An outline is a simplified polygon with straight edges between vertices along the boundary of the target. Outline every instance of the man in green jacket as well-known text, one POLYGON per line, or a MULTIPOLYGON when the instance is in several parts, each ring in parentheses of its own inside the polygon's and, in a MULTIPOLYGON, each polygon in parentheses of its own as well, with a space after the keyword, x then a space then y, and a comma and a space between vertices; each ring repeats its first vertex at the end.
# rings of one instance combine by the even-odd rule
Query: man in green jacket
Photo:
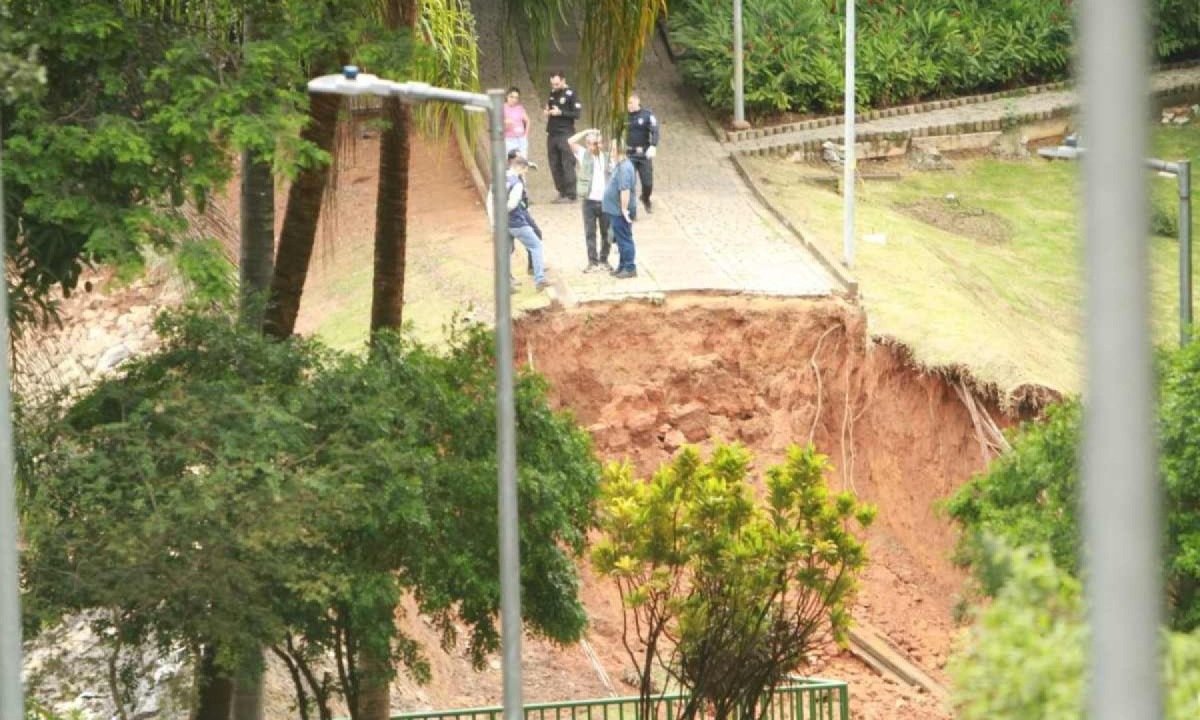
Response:
POLYGON ((586 129, 571 136, 568 142, 576 161, 576 196, 580 197, 588 262, 583 272, 610 271, 608 257, 610 253, 609 222, 602 210, 601 203, 611 169, 611 163, 603 148, 601 133, 595 129, 586 129))

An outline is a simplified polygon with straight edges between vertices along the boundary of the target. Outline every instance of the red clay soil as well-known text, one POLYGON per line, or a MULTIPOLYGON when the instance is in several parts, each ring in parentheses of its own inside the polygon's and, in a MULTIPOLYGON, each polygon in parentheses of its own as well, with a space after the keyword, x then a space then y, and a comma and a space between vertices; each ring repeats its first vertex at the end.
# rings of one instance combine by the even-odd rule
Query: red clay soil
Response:
MULTIPOLYGON (((595 438, 598 454, 609 460, 630 459, 641 474, 649 474, 683 443, 706 445, 711 439, 736 440, 755 451, 759 470, 782 459, 789 444, 813 442, 837 468, 828 481, 836 488, 848 487, 880 508, 879 518, 868 534, 871 563, 863 581, 856 613, 884 633, 901 652, 941 683, 947 684, 944 668, 956 631, 952 613, 964 576, 947 559, 955 537, 952 527, 936 514, 935 504, 982 467, 983 461, 970 415, 947 377, 918 370, 893 346, 868 343, 862 311, 837 300, 778 300, 745 298, 671 297, 664 306, 638 303, 547 311, 524 319, 518 326, 517 356, 550 379, 553 403, 570 409, 595 438)), ((850 680, 854 718, 948 718, 951 714, 931 697, 879 677, 847 653, 829 647, 804 673, 850 680)), ((626 667, 620 648, 620 609, 611 588, 588 579, 584 595, 593 621, 592 642, 600 657, 626 667)), ((1007 424, 996 406, 979 402, 1000 424, 1007 424)), ((624 674, 609 665, 609 675, 624 674)))

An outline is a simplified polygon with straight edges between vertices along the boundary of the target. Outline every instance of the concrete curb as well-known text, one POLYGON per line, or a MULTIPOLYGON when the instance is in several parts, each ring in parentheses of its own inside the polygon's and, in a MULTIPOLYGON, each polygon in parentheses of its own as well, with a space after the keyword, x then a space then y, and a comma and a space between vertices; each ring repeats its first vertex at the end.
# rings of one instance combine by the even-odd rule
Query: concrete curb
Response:
POLYGON ((470 175, 482 202, 486 204, 489 183, 485 177, 485 173, 490 173, 490 167, 486 167, 479 154, 473 151, 471 145, 466 136, 465 130, 461 124, 454 122, 453 134, 455 143, 464 166, 470 175))
POLYGON ((814 243, 784 215, 782 211, 765 195, 753 180, 750 174, 736 154, 731 154, 730 159, 734 167, 754 196, 772 215, 776 220, 797 238, 822 265, 830 275, 842 285, 847 299, 853 302, 858 302, 858 282, 838 263, 829 258, 822 249, 814 243))
MULTIPOLYGON (((883 118, 916 114, 953 107, 965 106, 1009 98, 1017 98, 1064 89, 1073 85, 1070 81, 1065 80, 1016 89, 927 101, 915 104, 874 109, 856 115, 856 122, 867 122, 883 118)), ((793 132, 800 132, 842 124, 843 114, 821 116, 800 121, 740 131, 727 131, 725 140, 732 143, 793 132)), ((1200 66, 1200 59, 1155 66, 1154 73, 1200 66)))
POLYGON ((929 694, 945 703, 949 703, 949 693, 943 686, 932 678, 902 653, 888 642, 886 634, 857 619, 849 631, 850 647, 851 651, 881 673, 890 675, 929 694))
MULTIPOLYGON (((1061 118, 1074 116, 1078 103, 1074 101, 1069 104, 1041 110, 1028 111, 985 120, 966 120, 959 122, 912 127, 907 130, 858 132, 857 142, 864 143, 924 137, 941 137, 983 132, 1002 131, 1011 128, 1061 118)), ((776 155, 800 152, 807 161, 821 157, 822 144, 827 141, 839 141, 841 132, 840 122, 827 125, 838 128, 816 138, 789 142, 782 136, 778 141, 766 140, 765 144, 743 148, 733 145, 730 152, 750 155, 776 155)), ((1152 98, 1160 103, 1175 101, 1182 96, 1189 98, 1200 92, 1200 81, 1162 89, 1152 93, 1152 98)), ((943 105, 935 103, 934 111, 956 106, 952 104, 943 105)), ((807 132, 811 129, 787 132, 807 132)), ((914 123, 920 115, 913 115, 914 123)), ((786 133, 767 133, 767 138, 774 134, 786 133)))

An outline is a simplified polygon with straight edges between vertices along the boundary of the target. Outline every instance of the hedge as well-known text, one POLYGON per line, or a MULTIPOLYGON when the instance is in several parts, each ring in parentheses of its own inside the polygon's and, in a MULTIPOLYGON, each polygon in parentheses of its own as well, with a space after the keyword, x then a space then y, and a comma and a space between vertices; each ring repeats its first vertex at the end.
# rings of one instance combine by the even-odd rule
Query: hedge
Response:
MULTIPOLYGON (((1074 30, 1072 0, 859 0, 856 103, 861 108, 1013 88, 1025 85, 1064 79, 1069 71, 1074 30)), ((753 113, 834 111, 842 107, 844 40, 844 0, 743 0, 746 109, 753 113)), ((672 43, 684 49, 679 63, 687 81, 699 88, 711 106, 725 110, 732 109, 732 3, 728 0, 672 0, 667 23, 672 43)), ((1161 62, 1200 55, 1200 3, 1195 0, 1158 0, 1154 51, 1161 62)))

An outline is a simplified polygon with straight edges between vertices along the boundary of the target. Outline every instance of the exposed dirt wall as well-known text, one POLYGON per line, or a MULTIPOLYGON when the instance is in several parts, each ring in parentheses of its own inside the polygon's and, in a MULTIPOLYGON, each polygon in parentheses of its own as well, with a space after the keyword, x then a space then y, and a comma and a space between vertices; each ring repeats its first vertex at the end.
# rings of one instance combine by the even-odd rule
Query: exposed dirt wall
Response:
MULTIPOLYGON (((955 538, 953 528, 937 514, 936 504, 985 465, 981 434, 963 397, 974 403, 976 418, 990 417, 1000 428, 1012 422, 993 401, 967 395, 964 381, 913 367, 902 348, 870 341, 861 309, 837 300, 793 300, 673 296, 662 304, 643 302, 549 310, 521 319, 516 330, 517 357, 549 378, 553 403, 570 409, 595 438, 598 454, 608 460, 630 459, 642 474, 649 474, 683 443, 706 445, 715 439, 739 441, 755 451, 760 469, 782 458, 789 444, 813 442, 837 468, 829 480, 834 487, 848 487, 880 508, 879 517, 868 537, 872 563, 865 577, 857 614, 882 631, 903 652, 941 682, 955 629, 951 616, 964 577, 947 559, 955 538)), ((843 656, 819 672, 856 674, 856 717, 948 717, 927 698, 913 698, 896 688, 874 686, 843 656)), ((619 608, 596 597, 612 589, 588 583, 589 603, 598 632, 619 623, 619 608)))

